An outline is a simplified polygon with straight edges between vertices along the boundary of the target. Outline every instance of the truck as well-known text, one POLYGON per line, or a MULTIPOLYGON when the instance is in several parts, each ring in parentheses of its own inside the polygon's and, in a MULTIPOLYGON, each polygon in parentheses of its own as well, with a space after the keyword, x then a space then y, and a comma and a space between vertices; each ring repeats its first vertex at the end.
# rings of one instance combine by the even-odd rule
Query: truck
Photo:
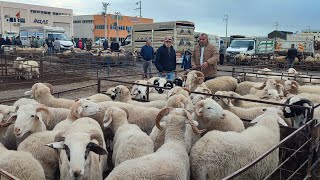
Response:
POLYGON ((254 38, 244 37, 242 38, 236 38, 232 40, 230 46, 227 48, 226 53, 227 58, 229 58, 235 56, 235 55, 240 53, 251 56, 258 55, 267 55, 272 54, 274 53, 274 49, 275 43, 274 39, 262 38, 254 38))
POLYGON ((35 37, 39 36, 40 38, 44 40, 47 39, 47 38, 52 40, 53 41, 57 39, 60 41, 61 46, 61 50, 69 50, 73 48, 73 44, 69 37, 65 34, 65 30, 64 29, 60 27, 48 26, 21 26, 19 32, 22 45, 30 46, 30 41, 31 37, 35 37))
POLYGON ((121 47, 130 52, 135 52, 139 53, 143 45, 144 46, 147 39, 150 39, 153 47, 155 51, 163 45, 163 41, 166 36, 171 36, 173 39, 173 46, 176 51, 177 61, 180 62, 182 61, 182 54, 183 50, 192 49, 194 45, 194 32, 195 26, 193 22, 185 21, 172 21, 168 22, 149 23, 141 24, 134 24, 132 30, 131 34, 128 35, 121 43, 121 47))

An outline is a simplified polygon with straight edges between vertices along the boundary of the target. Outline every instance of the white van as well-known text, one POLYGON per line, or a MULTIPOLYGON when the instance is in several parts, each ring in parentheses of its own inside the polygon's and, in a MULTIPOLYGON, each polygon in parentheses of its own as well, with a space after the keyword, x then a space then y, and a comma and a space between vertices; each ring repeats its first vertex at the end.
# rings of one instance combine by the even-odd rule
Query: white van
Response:
POLYGON ((42 39, 44 40, 48 38, 52 40, 53 41, 57 39, 60 41, 61 46, 61 50, 69 50, 73 48, 73 44, 70 38, 65 34, 65 30, 64 29, 60 27, 44 26, 22 26, 24 27, 20 27, 20 37, 22 44, 23 45, 30 46, 30 39, 33 35, 36 38, 38 36, 42 39))

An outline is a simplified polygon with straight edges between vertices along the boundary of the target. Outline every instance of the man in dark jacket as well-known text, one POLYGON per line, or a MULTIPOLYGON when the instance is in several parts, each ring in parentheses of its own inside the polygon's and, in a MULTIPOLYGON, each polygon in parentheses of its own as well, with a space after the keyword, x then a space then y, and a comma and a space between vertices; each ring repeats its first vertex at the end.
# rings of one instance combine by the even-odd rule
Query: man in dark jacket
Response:
POLYGON ((103 42, 103 46, 104 50, 107 50, 109 48, 108 41, 105 39, 103 42))
POLYGON ((176 70, 176 53, 172 45, 172 38, 170 37, 165 37, 164 44, 164 45, 158 48, 156 55, 155 61, 155 65, 157 69, 160 73, 160 77, 163 77, 167 79, 168 80, 174 81, 175 77, 175 73, 174 72, 170 72, 176 70))
POLYGON ((296 49, 294 44, 292 44, 290 49, 288 49, 287 58, 288 67, 287 65, 288 68, 293 68, 294 61, 297 56, 297 49, 296 49))
POLYGON ((151 71, 152 61, 154 58, 154 51, 152 46, 151 45, 151 41, 149 40, 147 40, 145 45, 142 47, 140 52, 141 56, 142 57, 144 62, 143 65, 144 74, 144 78, 147 78, 149 73, 149 78, 151 78, 151 71))

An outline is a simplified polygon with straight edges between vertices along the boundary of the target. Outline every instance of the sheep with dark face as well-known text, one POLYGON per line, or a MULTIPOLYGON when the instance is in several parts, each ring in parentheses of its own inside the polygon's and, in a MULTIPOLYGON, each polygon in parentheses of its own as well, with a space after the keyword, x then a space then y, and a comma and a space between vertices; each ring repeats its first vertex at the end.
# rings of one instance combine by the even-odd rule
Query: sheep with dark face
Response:
MULTIPOLYGON (((294 128, 298 128, 302 126, 306 123, 308 110, 302 109, 303 108, 291 107, 283 107, 283 113, 286 118, 291 118, 292 120, 293 126, 294 128)), ((313 102, 312 102, 308 99, 305 98, 301 96, 293 96, 289 98, 288 98, 285 104, 290 105, 295 105, 309 108, 313 107, 313 102)), ((320 114, 320 111, 316 109, 315 108, 314 114, 314 118, 318 118, 320 114)))
POLYGON ((174 86, 172 81, 166 80, 165 78, 155 77, 156 78, 152 78, 147 81, 151 83, 155 86, 158 86, 154 88, 152 88, 150 92, 156 92, 160 94, 166 93, 167 90, 163 89, 163 87, 168 88, 173 88, 173 86, 174 86))

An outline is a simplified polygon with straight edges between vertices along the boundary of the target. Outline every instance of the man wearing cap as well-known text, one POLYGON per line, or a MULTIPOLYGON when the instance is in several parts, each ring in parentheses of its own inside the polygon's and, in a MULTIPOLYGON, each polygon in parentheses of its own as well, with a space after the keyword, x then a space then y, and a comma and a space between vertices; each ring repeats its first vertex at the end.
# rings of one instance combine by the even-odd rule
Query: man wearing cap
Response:
POLYGON ((160 77, 163 77, 167 79, 168 80, 174 81, 175 77, 175 73, 174 72, 170 72, 176 70, 176 53, 172 45, 172 38, 170 37, 165 37, 164 41, 164 45, 158 48, 156 55, 155 61, 155 65, 157 69, 160 73, 160 77))
POLYGON ((217 63, 219 56, 219 54, 217 48, 213 45, 208 42, 208 38, 207 34, 203 33, 202 33, 199 38, 199 44, 197 44, 194 48, 193 54, 192 57, 192 68, 198 68, 205 76, 205 81, 208 80, 215 78, 217 75, 217 63))

